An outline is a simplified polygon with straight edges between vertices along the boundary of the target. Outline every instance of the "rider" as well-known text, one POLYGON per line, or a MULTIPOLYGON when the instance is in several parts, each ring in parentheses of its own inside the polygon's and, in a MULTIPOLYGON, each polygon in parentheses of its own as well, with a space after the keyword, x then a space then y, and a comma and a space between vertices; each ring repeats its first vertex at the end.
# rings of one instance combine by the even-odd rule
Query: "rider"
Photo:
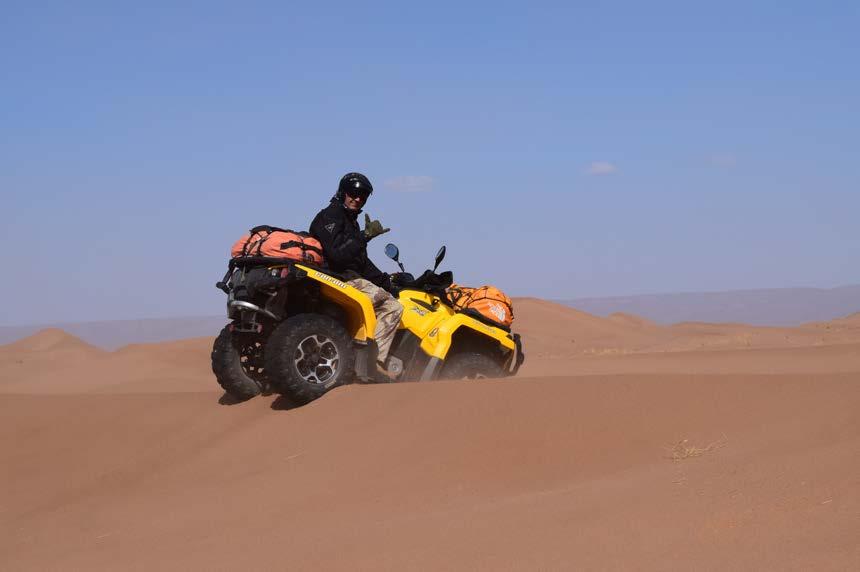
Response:
POLYGON ((329 205, 317 214, 310 226, 310 233, 320 241, 328 264, 332 271, 342 274, 350 285, 365 293, 372 301, 377 320, 375 338, 378 348, 379 369, 385 374, 384 364, 404 308, 389 292, 391 288, 391 277, 377 268, 367 255, 367 243, 372 239, 389 231, 377 220, 373 220, 365 213, 365 229, 361 231, 357 219, 373 190, 370 180, 363 174, 352 172, 341 177, 337 192, 329 205))

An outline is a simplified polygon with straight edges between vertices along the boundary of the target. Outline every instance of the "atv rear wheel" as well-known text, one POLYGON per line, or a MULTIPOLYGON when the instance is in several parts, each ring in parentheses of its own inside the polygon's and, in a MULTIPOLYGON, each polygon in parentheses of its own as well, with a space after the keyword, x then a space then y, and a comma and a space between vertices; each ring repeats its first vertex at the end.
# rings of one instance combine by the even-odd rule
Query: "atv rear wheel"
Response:
POLYGON ((315 314, 299 314, 284 321, 275 328, 266 346, 264 360, 268 377, 290 397, 304 404, 318 398, 333 388, 350 382, 354 373, 354 362, 355 356, 350 337, 342 325, 331 317, 315 314))
POLYGON ((504 377, 504 371, 502 367, 496 360, 485 354, 473 352, 463 352, 454 355, 447 359, 442 369, 440 379, 472 379, 495 378, 504 377))
POLYGON ((215 340, 211 356, 212 369, 218 382, 227 393, 239 401, 244 401, 262 393, 265 383, 262 354, 263 346, 258 337, 252 334, 230 332, 230 326, 225 326, 215 340))

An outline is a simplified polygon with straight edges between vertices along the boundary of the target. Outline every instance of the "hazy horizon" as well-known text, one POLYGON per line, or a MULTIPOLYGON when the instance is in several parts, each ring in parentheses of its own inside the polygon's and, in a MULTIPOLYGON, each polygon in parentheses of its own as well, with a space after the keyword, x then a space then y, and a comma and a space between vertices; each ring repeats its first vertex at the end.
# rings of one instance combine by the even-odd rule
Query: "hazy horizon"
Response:
POLYGON ((344 171, 365 171, 377 188, 366 209, 393 231, 371 244, 370 255, 384 271, 397 269, 381 252, 386 241, 398 243, 408 270, 424 269, 441 243, 448 244, 447 268, 464 284, 493 283, 512 295, 560 299, 860 284, 860 192, 858 153, 860 74, 851 71, 860 48, 860 4, 845 2, 822 4, 725 2, 718 4, 608 2, 597 5, 475 3, 286 5, 274 2, 199 5, 156 2, 141 5, 52 2, 8 5, 0 26, 4 87, 0 94, 0 181, 4 213, 0 236, 5 241, 2 325, 218 315, 225 298, 213 285, 224 273, 230 244, 250 226, 269 223, 302 230, 327 202, 344 171))
MULTIPOLYGON (((631 299, 644 299, 666 297, 670 297, 722 295, 737 295, 751 293, 794 292, 807 291, 824 293, 842 290, 860 290, 860 283, 856 284, 847 284, 830 288, 807 287, 785 288, 766 288, 717 291, 655 292, 609 296, 586 296, 574 298, 561 297, 557 298, 543 298, 550 301, 568 305, 574 305, 578 302, 596 302, 600 303, 631 299)), ((226 317, 226 312, 222 306, 220 313, 178 315, 146 316, 120 316, 98 320, 81 320, 62 322, 55 321, 23 323, 0 323, 0 328, 58 327, 68 325, 78 325, 90 323, 123 322, 134 321, 138 322, 168 320, 188 320, 208 319, 218 317, 223 313, 226 317)), ((594 311, 582 306, 582 310, 604 316, 617 311, 628 311, 623 309, 594 311)), ((516 297, 530 298, 528 297, 540 298, 541 297, 524 294, 516 297)), ((673 323, 661 318, 655 318, 658 322, 673 323)), ((641 317, 655 319, 653 316, 642 314, 641 317)), ((851 314, 855 310, 848 310, 844 315, 851 314)), ((860 312, 860 302, 855 309, 860 312)), ((834 318, 843 314, 830 316, 834 318)), ((629 310, 632 314, 637 312, 629 310)))
MULTIPOLYGON (((815 322, 822 322, 844 317, 860 312, 860 285, 850 285, 832 289, 817 289, 813 288, 745 290, 703 293, 666 293, 635 296, 551 300, 597 316, 605 317, 618 313, 631 314, 664 325, 686 322, 743 323, 752 326, 790 327, 815 322)), ((108 350, 114 350, 130 344, 151 343, 200 337, 211 337, 219 331, 228 320, 222 313, 202 316, 156 317, 56 323, 0 325, 0 345, 13 342, 49 328, 58 328, 89 343, 108 350)), ((515 313, 520 305, 515 302, 515 313)))

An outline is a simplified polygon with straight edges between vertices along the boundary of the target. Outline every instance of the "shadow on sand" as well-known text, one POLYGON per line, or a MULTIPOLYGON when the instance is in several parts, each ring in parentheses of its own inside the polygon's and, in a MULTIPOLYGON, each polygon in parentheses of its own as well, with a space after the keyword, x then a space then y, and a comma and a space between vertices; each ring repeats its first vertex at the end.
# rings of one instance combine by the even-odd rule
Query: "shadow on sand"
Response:
POLYGON ((242 403, 247 400, 241 400, 230 394, 225 391, 218 400, 218 404, 228 406, 236 405, 242 403))
MULTIPOLYGON (((288 397, 283 395, 277 395, 271 404, 271 409, 276 410, 290 410, 300 407, 301 404, 296 402, 288 397)), ((230 406, 237 405, 250 400, 242 400, 226 392, 224 392, 218 400, 219 405, 230 406)), ((265 393, 264 396, 273 395, 269 393, 265 393)))
POLYGON ((271 409, 276 410, 291 410, 297 408, 301 406, 301 404, 284 395, 279 395, 271 402, 271 409))

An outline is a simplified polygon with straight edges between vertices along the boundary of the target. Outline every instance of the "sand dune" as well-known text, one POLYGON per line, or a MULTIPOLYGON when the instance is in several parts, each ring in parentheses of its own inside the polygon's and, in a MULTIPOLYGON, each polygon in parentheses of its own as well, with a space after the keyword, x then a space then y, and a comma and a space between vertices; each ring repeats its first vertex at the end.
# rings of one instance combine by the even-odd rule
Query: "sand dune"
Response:
POLYGON ((51 376, 52 373, 64 371, 96 362, 107 353, 59 329, 46 329, 28 337, 7 345, 0 346, 0 388, 9 388, 19 383, 25 388, 33 386, 34 382, 51 376))
POLYGON ((625 325, 642 328, 655 328, 659 326, 654 321, 638 316, 621 312, 616 312, 609 315, 608 318, 612 321, 625 325))
MULTIPOLYGON (((792 327, 761 327, 738 324, 683 323, 664 326, 628 314, 617 314, 604 318, 542 300, 523 298, 515 300, 517 312, 516 329, 523 335, 531 360, 527 361, 524 373, 540 375, 597 371, 609 373, 634 371, 722 373, 729 372, 792 372, 794 365, 790 360, 783 366, 782 350, 806 352, 810 348, 844 345, 836 354, 846 354, 852 364, 860 360, 856 346, 860 348, 860 320, 853 317, 792 327), (585 358, 616 356, 617 360, 590 360, 585 358), (750 349, 769 350, 762 353, 748 353, 750 349), (679 356, 662 356, 666 353, 679 353, 679 356), (702 352, 718 352, 709 356, 702 352)), ((827 371, 844 371, 840 361, 833 363, 827 371)), ((828 350, 819 353, 823 356, 828 350)))
POLYGON ((793 328, 755 328, 734 324, 683 324, 662 327, 633 316, 598 317, 540 300, 519 299, 515 329, 524 333, 529 358, 521 376, 515 379, 344 387, 301 409, 273 395, 226 407, 208 368, 209 338, 130 346, 104 353, 59 331, 45 332, 0 349, 0 516, 0 570, 230 569, 243 568, 420 570, 424 569, 748 569, 843 570, 860 568, 860 414, 860 320, 858 316, 793 328))
POLYGON ((84 356, 88 357, 103 353, 99 349, 59 329, 49 328, 7 345, 0 346, 0 355, 21 357, 38 355, 54 357, 60 355, 65 358, 76 356, 84 356))

